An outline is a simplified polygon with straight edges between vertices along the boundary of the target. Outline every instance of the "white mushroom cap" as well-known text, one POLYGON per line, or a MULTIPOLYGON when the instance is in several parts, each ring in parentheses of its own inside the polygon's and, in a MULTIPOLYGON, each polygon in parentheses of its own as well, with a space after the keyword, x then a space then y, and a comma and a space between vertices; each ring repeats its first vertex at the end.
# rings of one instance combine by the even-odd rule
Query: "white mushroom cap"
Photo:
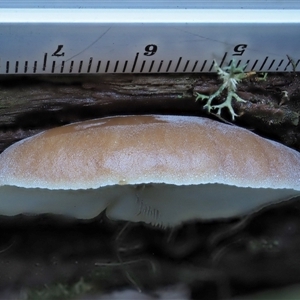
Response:
MULTIPOLYGON (((245 213, 272 202, 280 201, 300 194, 300 154, 278 143, 264 139, 242 128, 227 125, 204 118, 194 117, 146 115, 148 116, 121 116, 98 119, 69 125, 49 130, 16 143, 4 151, 0 156, 0 184, 3 190, 2 194, 13 204, 13 199, 18 198, 17 210, 7 204, 4 214, 49 212, 66 214, 80 218, 93 217, 106 208, 109 216, 113 218, 147 222, 167 226, 172 226, 194 218, 208 219, 233 216, 245 213), (60 206, 63 206, 63 198, 69 198, 64 208, 55 208, 53 202, 46 205, 40 198, 47 199, 39 194, 38 189, 49 190, 49 201, 53 201, 54 195, 62 195, 57 197, 60 206), (77 188, 93 195, 89 201, 86 196, 73 200, 71 196, 77 188), (23 192, 40 195, 28 197, 33 200, 32 207, 21 200, 23 192), (198 206, 186 214, 183 207, 192 204, 198 206), (167 211, 173 215, 172 204, 177 210, 174 217, 166 217, 167 211), (128 205, 131 209, 124 218, 122 214, 128 205), (204 212, 203 203, 209 208, 210 212, 204 212), (71 212, 75 202, 78 211, 71 212), (224 199, 224 189, 229 195, 224 199), (19 195, 9 197, 9 193, 19 195), (220 206, 219 213, 215 206, 220 206), (219 203, 224 203, 226 209, 219 203), (260 194, 264 194, 261 201, 260 194), (239 201, 239 197, 246 198, 239 201), (7 192, 13 190, 19 192, 7 192)), ((2 210, 0 200, 0 215, 2 210)))

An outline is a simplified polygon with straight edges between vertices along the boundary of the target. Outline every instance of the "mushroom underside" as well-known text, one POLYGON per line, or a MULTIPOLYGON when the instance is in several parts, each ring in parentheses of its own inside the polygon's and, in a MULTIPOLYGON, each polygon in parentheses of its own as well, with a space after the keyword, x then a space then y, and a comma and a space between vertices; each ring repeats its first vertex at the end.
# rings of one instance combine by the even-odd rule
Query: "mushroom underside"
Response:
POLYGON ((164 227, 175 226, 187 221, 198 220, 214 220, 241 216, 257 210, 269 204, 284 201, 300 195, 300 191, 289 189, 282 189, 260 188, 240 187, 221 184, 177 185, 155 184, 123 185, 106 186, 97 189, 61 190, 55 190, 35 188, 25 188, 13 186, 1 186, 0 215, 11 216, 19 214, 40 214, 45 213, 56 214, 79 219, 90 219, 95 217, 105 210, 108 217, 115 220, 123 220, 135 222, 143 222, 164 227))

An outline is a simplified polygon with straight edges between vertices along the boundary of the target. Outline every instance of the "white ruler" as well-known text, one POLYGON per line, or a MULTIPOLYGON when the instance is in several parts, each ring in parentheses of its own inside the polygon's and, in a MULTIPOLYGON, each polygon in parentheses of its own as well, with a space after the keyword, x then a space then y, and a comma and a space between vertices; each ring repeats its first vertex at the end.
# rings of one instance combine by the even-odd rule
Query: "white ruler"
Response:
POLYGON ((4 1, 0 2, 0 74, 48 74, 125 73, 187 73, 214 72, 213 63, 214 58, 221 67, 228 65, 234 59, 238 65, 247 65, 245 71, 272 72, 300 71, 300 1, 175 1, 112 1, 4 1))

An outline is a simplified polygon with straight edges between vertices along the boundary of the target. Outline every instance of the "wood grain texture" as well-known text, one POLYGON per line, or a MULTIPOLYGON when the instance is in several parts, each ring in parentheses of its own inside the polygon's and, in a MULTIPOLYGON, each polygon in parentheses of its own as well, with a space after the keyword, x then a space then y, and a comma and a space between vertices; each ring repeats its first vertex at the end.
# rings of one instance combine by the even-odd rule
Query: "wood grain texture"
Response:
MULTIPOLYGON (((148 75, 124 74, 126 75, 112 74, 114 75, 72 76, 2 76, 0 82, 0 152, 16 141, 50 128, 78 121, 107 116, 125 114, 165 114, 198 115, 217 118, 203 109, 205 102, 195 102, 195 92, 209 94, 213 92, 219 87, 220 83, 215 74, 170 74, 160 75, 154 74, 148 75)), ((236 120, 236 124, 250 129, 279 141, 289 146, 300 149, 299 128, 299 103, 300 91, 298 74, 269 74, 266 81, 259 81, 255 79, 245 80, 238 85, 238 93, 247 103, 233 103, 233 107, 239 116, 236 120), (288 98, 284 97, 283 91, 288 91, 288 98)), ((222 114, 222 119, 231 120, 225 110, 222 114)), ((219 103, 217 98, 215 103, 219 103)))

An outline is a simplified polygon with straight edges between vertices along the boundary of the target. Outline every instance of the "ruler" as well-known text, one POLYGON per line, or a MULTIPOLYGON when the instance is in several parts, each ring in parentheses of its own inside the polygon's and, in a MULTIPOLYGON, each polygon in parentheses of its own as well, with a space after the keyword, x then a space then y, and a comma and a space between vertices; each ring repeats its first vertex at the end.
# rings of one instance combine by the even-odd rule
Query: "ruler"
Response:
POLYGON ((199 1, 125 1, 6 1, 0 2, 0 74, 85 74, 118 73, 190 73, 215 72, 213 65, 214 60, 222 67, 229 65, 234 58, 237 65, 246 65, 245 71, 272 72, 281 72, 300 71, 300 1, 199 1))

